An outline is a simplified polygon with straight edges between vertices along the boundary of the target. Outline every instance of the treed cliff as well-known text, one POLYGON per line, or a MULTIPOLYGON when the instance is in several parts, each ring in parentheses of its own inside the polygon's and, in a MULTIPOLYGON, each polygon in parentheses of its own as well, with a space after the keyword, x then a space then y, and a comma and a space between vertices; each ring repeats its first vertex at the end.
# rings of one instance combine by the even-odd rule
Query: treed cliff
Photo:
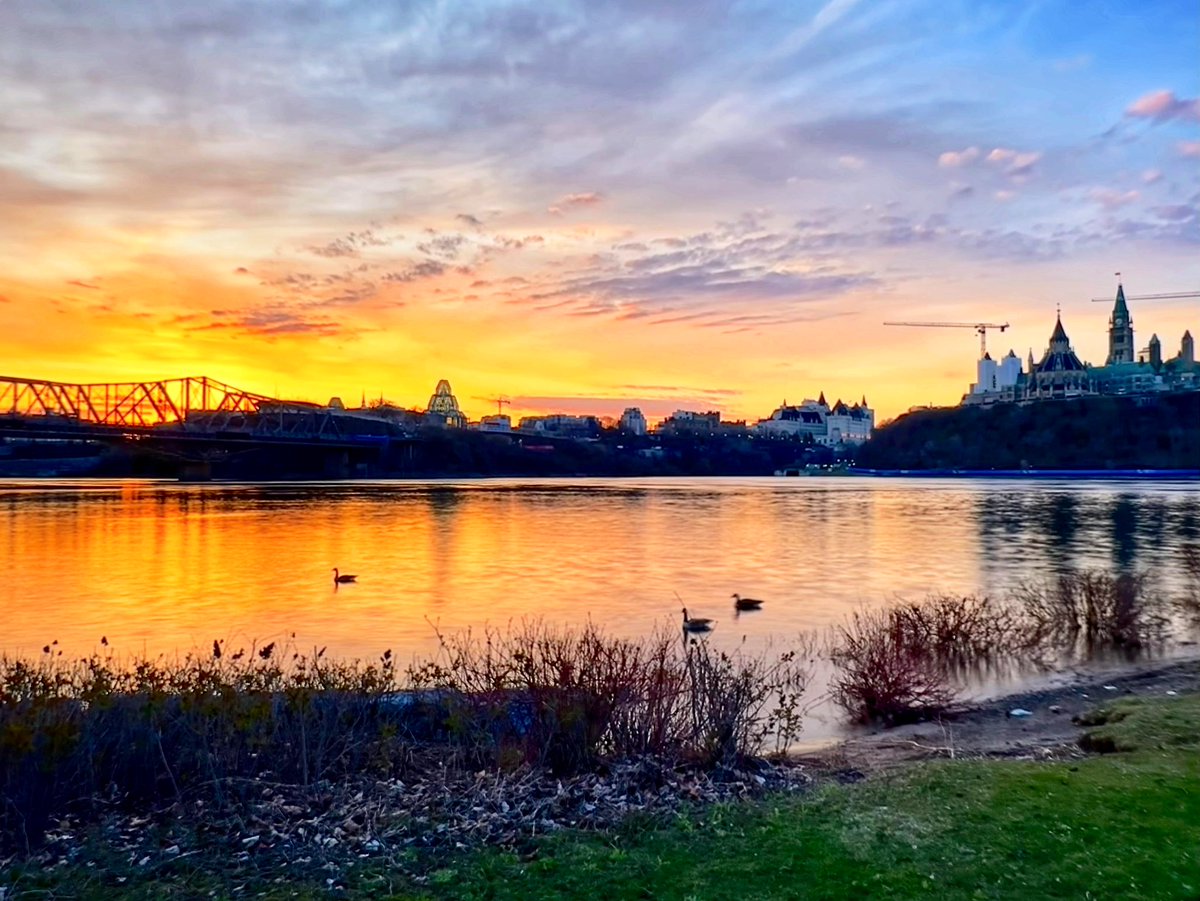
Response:
POLYGON ((879 428, 857 455, 856 466, 877 469, 1200 469, 1200 391, 1135 397, 1090 397, 1026 404, 1001 404, 989 407, 965 407, 913 411, 879 428))

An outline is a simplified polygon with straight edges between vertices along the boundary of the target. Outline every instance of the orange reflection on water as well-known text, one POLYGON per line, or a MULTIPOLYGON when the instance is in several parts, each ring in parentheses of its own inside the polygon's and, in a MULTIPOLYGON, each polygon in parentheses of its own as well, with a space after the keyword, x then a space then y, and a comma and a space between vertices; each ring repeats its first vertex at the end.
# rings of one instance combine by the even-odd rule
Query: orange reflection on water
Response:
POLYGON ((0 592, 4 624, 0 650, 33 653, 53 638, 70 653, 90 651, 104 634, 119 652, 169 654, 207 647, 218 637, 235 645, 294 638, 301 648, 328 646, 332 655, 373 657, 390 647, 403 660, 436 648, 435 625, 446 632, 534 617, 565 625, 591 619, 617 634, 633 636, 678 620, 681 599, 694 615, 717 618, 714 643, 758 646, 835 622, 856 606, 934 592, 994 591, 1062 565, 1064 546, 1077 565, 1107 565, 1133 547, 1142 565, 1177 546, 1200 497, 1196 485, 1061 484, 845 479, 680 479, 368 483, 186 486, 168 483, 45 483, 0 485, 0 521, 9 570, 0 592), (762 612, 734 618, 732 592, 768 599, 762 612), (356 584, 334 586, 334 566, 360 577, 356 584))

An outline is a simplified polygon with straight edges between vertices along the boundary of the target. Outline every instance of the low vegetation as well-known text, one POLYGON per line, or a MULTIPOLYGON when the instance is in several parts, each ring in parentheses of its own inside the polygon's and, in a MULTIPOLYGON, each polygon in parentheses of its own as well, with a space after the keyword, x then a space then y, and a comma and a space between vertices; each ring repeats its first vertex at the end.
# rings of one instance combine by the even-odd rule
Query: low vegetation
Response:
POLYGON ((982 670, 1044 667, 1051 661, 1078 660, 1113 651, 1134 655, 1164 647, 1182 616, 1184 629, 1200 625, 1200 547, 1186 545, 1172 580, 1173 590, 1144 573, 1113 574, 1091 570, 1064 575, 1045 583, 1022 583, 1005 602, 974 596, 959 597, 941 596, 852 613, 829 637, 828 653, 835 666, 830 695, 855 721, 892 724, 929 718, 952 708, 964 677, 982 670))
MULTIPOLYGON (((1057 762, 960 760, 921 764, 883 772, 856 784, 826 783, 803 795, 771 795, 751 802, 710 805, 663 819, 632 818, 614 830, 598 833, 563 832, 508 850, 476 849, 425 859, 413 858, 405 872, 368 858, 336 892, 350 899, 540 899, 590 897, 600 888, 607 897, 675 899, 813 898, 970 899, 1082 898, 1192 899, 1200 892, 1200 698, 1193 696, 1120 702, 1131 743, 1118 753, 1057 762)), ((113 854, 102 870, 72 863, 47 871, 12 867, 0 880, 10 887, 9 898, 329 897, 324 879, 298 877, 292 868, 269 870, 216 855, 180 859, 157 870, 113 854)))
POLYGON ((230 652, 216 641, 211 654, 121 662, 112 655, 65 663, 49 645, 39 661, 0 658, 0 843, 27 849, 36 845, 54 816, 114 805, 145 806, 202 798, 220 806, 235 800, 258 780, 303 786, 350 775, 407 776, 429 762, 463 768, 545 766, 561 774, 596 765, 601 758, 652 755, 712 766, 761 752, 769 736, 790 744, 800 729, 798 705, 807 681, 807 662, 792 650, 775 658, 723 652, 664 633, 636 642, 615 638, 590 625, 574 631, 531 622, 511 632, 445 637, 440 658, 399 674, 389 650, 376 662, 333 662, 320 651, 307 655, 270 646, 230 652))
MULTIPOLYGON (((636 640, 618 639, 593 626, 563 630, 534 620, 514 628, 443 636, 436 658, 398 672, 390 650, 374 661, 345 662, 272 644, 235 650, 216 641, 208 652, 175 659, 121 659, 109 652, 70 662, 49 645, 37 661, 0 657, 0 846, 30 851, 57 818, 69 814, 84 823, 111 809, 137 810, 199 802, 230 811, 263 783, 305 789, 341 780, 426 778, 431 771, 572 774, 598 771, 615 761, 645 759, 710 770, 737 767, 749 758, 789 747, 801 733, 805 691, 817 648, 809 641, 772 655, 718 650, 705 641, 667 630, 636 640)), ((854 613, 832 631, 822 652, 834 663, 830 697, 854 720, 896 723, 935 716, 953 708, 964 679, 978 668, 1111 649, 1141 651, 1161 643, 1174 616, 1195 614, 1200 590, 1200 551, 1190 545, 1167 593, 1145 575, 1085 572, 1017 590, 1009 601, 942 596, 854 613)), ((1141 726, 1121 726, 1124 709, 1109 710, 1091 748, 1122 751, 1141 726)))

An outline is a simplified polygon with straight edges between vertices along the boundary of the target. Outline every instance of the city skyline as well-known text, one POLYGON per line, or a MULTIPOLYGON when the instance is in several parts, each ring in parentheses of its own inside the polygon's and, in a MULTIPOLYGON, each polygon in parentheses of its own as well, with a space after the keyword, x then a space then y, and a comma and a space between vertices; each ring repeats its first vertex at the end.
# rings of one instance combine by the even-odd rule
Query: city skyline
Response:
MULTIPOLYGON (((1009 331, 988 336, 993 355, 1044 350, 1058 305, 1080 358, 1104 362, 1109 306, 1089 299, 1115 294, 1118 269, 1131 296, 1200 287, 1200 85, 1194 62, 1200 19, 1194 4, 943 3, 825 4, 416 5, 392 13, 364 3, 286 7, 214 3, 202 9, 18 2, 0 6, 0 214, 0 350, 6 375, 73 381, 135 380, 204 373, 247 389, 314 401, 383 396, 403 406, 422 406, 438 379, 447 378, 473 420, 495 409, 485 398, 508 395, 513 415, 640 406, 652 420, 682 407, 753 420, 806 396, 869 400, 883 420, 925 402, 956 404, 974 375, 978 339, 969 331, 885 328, 885 319, 1008 321, 1009 331)), ((1167 349, 1200 320, 1192 300, 1130 303, 1139 349, 1156 332, 1167 349)))

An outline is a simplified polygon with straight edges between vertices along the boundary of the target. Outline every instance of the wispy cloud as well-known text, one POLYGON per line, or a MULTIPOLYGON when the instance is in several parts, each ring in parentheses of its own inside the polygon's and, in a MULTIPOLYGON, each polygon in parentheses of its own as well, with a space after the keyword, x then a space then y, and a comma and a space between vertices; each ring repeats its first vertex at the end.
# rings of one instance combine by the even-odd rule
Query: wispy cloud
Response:
POLYGON ((1200 99, 1189 99, 1177 97, 1171 90, 1160 90, 1143 95, 1126 109, 1125 116, 1133 118, 1145 118, 1160 122, 1175 119, 1200 122, 1200 99))

